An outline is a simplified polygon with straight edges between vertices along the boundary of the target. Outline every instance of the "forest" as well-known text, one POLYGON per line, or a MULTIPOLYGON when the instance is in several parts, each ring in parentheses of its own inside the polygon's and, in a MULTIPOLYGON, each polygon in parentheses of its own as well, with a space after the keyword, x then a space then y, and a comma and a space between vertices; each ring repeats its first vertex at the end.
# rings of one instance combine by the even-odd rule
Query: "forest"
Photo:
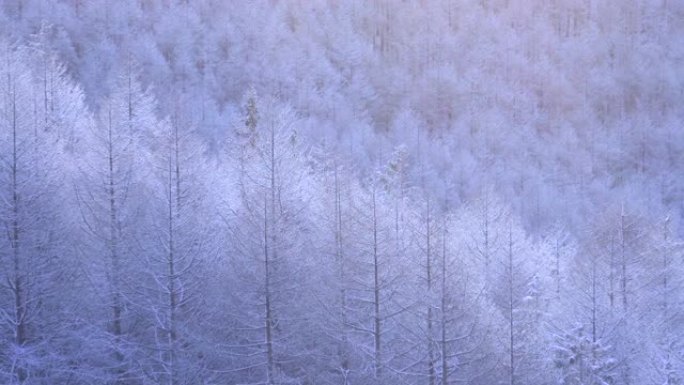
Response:
POLYGON ((677 0, 343 0, 5 0, 0 2, 0 383, 15 385, 152 385, 285 384, 396 385, 683 385, 684 373, 684 2, 677 0))

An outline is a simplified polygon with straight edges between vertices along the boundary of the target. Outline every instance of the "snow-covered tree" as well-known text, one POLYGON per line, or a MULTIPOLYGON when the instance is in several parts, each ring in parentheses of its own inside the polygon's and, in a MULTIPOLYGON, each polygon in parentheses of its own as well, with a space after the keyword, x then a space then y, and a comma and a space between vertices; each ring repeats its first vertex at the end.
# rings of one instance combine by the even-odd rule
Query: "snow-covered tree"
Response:
POLYGON ((0 239, 0 261, 2 276, 0 280, 0 327, 2 350, 0 357, 0 375, 5 383, 12 384, 61 382, 69 377, 58 368, 78 352, 68 350, 67 330, 74 326, 65 319, 72 306, 69 295, 74 294, 62 281, 73 279, 69 269, 74 267, 66 245, 68 216, 62 216, 59 199, 64 197, 63 176, 55 165, 62 160, 60 143, 56 142, 56 137, 39 131, 32 101, 35 79, 29 70, 28 54, 26 50, 3 42, 0 46, 2 61, 0 68, 3 80, 0 86, 0 226, 3 230, 0 239))
POLYGON ((141 130, 154 127, 155 118, 151 110, 150 98, 136 88, 137 82, 126 75, 117 78, 112 93, 101 106, 94 125, 81 128, 79 149, 82 155, 79 161, 80 175, 74 182, 82 220, 81 227, 83 238, 79 248, 84 270, 88 276, 95 294, 88 306, 92 312, 93 322, 101 327, 91 330, 96 336, 90 337, 100 345, 91 346, 96 355, 94 365, 98 367, 107 367, 101 381, 115 383, 130 382, 139 377, 134 359, 136 345, 132 337, 137 316, 132 308, 132 297, 141 266, 137 257, 140 247, 140 226, 142 215, 142 179, 147 176, 141 162, 142 147, 141 130), (108 316, 102 317, 103 312, 108 316))
POLYGON ((294 351, 297 340, 292 338, 302 325, 303 319, 295 313, 299 306, 294 300, 304 291, 302 278, 307 264, 302 251, 304 245, 301 232, 307 232, 301 213, 306 197, 302 184, 306 182, 302 158, 303 154, 297 137, 296 116, 292 109, 273 100, 259 101, 253 91, 247 94, 245 117, 235 125, 239 131, 238 178, 239 200, 227 216, 233 253, 225 257, 237 273, 235 282, 234 305, 238 311, 231 317, 239 329, 244 331, 239 337, 238 349, 247 357, 241 364, 247 374, 255 368, 258 372, 247 377, 268 383, 276 383, 298 374, 299 368, 293 362, 294 357, 303 353, 294 351), (246 309, 250 309, 244 316, 240 314, 246 309))

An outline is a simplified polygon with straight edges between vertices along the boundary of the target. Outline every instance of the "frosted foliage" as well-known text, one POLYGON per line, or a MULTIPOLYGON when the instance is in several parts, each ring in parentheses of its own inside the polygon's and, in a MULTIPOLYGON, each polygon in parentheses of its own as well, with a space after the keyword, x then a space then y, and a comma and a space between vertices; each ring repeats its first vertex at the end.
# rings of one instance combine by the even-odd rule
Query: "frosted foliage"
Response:
POLYGON ((118 385, 277 384, 684 385, 684 108, 684 3, 680 1, 460 0, 408 1, 257 0, 251 1, 189 0, 7 0, 0 3, 0 383, 13 385, 92 384, 118 385))

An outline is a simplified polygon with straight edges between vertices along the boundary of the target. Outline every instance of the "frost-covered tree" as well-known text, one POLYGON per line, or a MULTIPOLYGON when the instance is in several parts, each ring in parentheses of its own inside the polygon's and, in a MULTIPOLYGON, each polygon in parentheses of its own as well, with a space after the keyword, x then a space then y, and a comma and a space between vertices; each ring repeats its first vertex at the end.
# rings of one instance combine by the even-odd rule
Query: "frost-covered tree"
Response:
POLYGON ((95 353, 93 366, 105 368, 101 381, 115 383, 132 382, 139 377, 134 359, 137 348, 132 336, 137 332, 134 328, 136 317, 132 304, 132 296, 141 267, 140 260, 137 256, 140 249, 140 238, 142 178, 147 176, 140 164, 142 151, 141 130, 154 127, 155 118, 151 110, 151 98, 135 87, 138 83, 126 75, 116 79, 112 93, 101 106, 94 125, 83 127, 80 137, 82 156, 79 160, 80 175, 74 183, 82 220, 83 239, 79 248, 84 271, 88 274, 95 295, 90 304, 94 323, 101 327, 91 330, 98 337, 92 336, 93 341, 98 341, 99 345, 91 346, 95 353), (103 312, 108 315, 101 318, 103 312))
POLYGON ((682 337, 675 331, 682 318, 682 282, 681 278, 682 264, 682 255, 681 241, 672 233, 670 217, 663 220, 647 224, 647 242, 644 252, 640 275, 643 286, 636 300, 634 311, 637 325, 644 338, 634 338, 641 348, 637 360, 637 368, 634 372, 634 382, 649 381, 653 379, 665 384, 681 383, 681 355, 682 337))
POLYGON ((492 279, 493 263, 504 249, 505 241, 505 222, 507 214, 501 202, 490 188, 486 188, 478 199, 469 208, 474 211, 472 215, 476 220, 476 226, 473 231, 468 231, 472 238, 468 245, 469 253, 478 260, 482 270, 481 278, 485 285, 489 285, 492 279))
POLYGON ((476 220, 468 216, 469 210, 466 209, 441 217, 435 240, 435 275, 437 286, 435 295, 436 323, 435 343, 437 352, 437 382, 443 385, 455 382, 495 382, 498 374, 493 371, 498 359, 494 346, 501 346, 498 342, 494 342, 489 329, 492 325, 491 315, 495 310, 490 300, 484 296, 482 283, 476 278, 480 271, 479 265, 470 259, 467 246, 471 236, 468 232, 477 230, 467 227, 476 220))
POLYGON ((0 375, 5 383, 12 384, 34 383, 39 384, 65 381, 68 376, 61 372, 61 367, 78 352, 69 351, 66 330, 74 326, 65 318, 72 308, 70 291, 63 280, 74 279, 69 270, 73 265, 66 247, 68 216, 61 216, 59 199, 64 197, 63 176, 55 165, 62 160, 60 143, 55 142, 57 137, 39 132, 32 100, 32 95, 35 79, 29 69, 28 53, 25 49, 2 42, 0 46, 2 60, 0 66, 3 81, 0 86, 0 226, 3 230, 0 239, 0 261, 2 276, 0 280, 0 327, 2 350, 0 357, 0 375))
POLYGON ((302 231, 306 232, 301 213, 306 195, 302 184, 306 182, 302 158, 303 154, 297 137, 296 116, 292 109, 273 100, 259 101, 253 91, 247 94, 244 119, 235 125, 239 131, 238 177, 239 201, 232 207, 228 220, 232 253, 226 257, 237 273, 235 282, 234 305, 237 312, 231 318, 238 329, 230 331, 245 330, 238 335, 237 350, 246 358, 237 364, 244 369, 243 374, 252 380, 275 383, 300 374, 294 357, 303 354, 296 351, 297 341, 293 336, 303 325, 303 320, 296 312, 300 305, 294 301, 304 290, 302 278, 306 264, 302 250, 302 231))
POLYGON ((362 365, 361 351, 354 342, 354 330, 351 326, 359 314, 353 305, 353 290, 356 277, 355 268, 360 260, 358 255, 359 245, 355 237, 353 222, 353 193, 358 187, 353 185, 352 175, 341 159, 331 158, 324 154, 319 161, 318 170, 320 189, 312 202, 315 206, 315 211, 320 228, 316 233, 318 258, 315 263, 317 267, 316 280, 320 282, 325 290, 319 290, 315 295, 317 299, 316 306, 311 310, 318 315, 316 326, 328 340, 328 346, 321 349, 324 357, 325 370, 331 372, 324 378, 335 378, 344 384, 350 383, 362 365))
POLYGON ((205 307, 201 289, 204 269, 210 261, 209 254, 210 249, 208 226, 211 216, 206 203, 206 190, 202 178, 202 146, 197 143, 187 122, 177 117, 169 122, 161 121, 154 122, 151 154, 149 164, 152 180, 147 183, 148 194, 146 228, 142 233, 145 240, 141 246, 146 258, 143 296, 135 302, 143 306, 141 311, 146 314, 150 325, 146 337, 149 348, 150 366, 146 371, 153 382, 161 384, 187 384, 207 380, 203 335, 197 325, 210 314, 205 307))
POLYGON ((86 124, 91 115, 85 106, 84 94, 80 85, 74 81, 69 73, 66 65, 57 57, 57 53, 50 47, 49 38, 50 34, 59 30, 44 23, 36 34, 32 36, 32 40, 29 46, 30 54, 30 64, 35 83, 32 95, 32 108, 34 112, 36 121, 34 124, 37 131, 50 133, 59 140, 62 146, 67 150, 73 151, 78 139, 76 135, 80 127, 86 124))
POLYGON ((546 251, 528 239, 518 223, 510 216, 507 220, 508 229, 505 247, 495 261, 497 270, 492 288, 493 301, 499 306, 503 317, 507 324, 505 328, 505 357, 503 366, 508 373, 507 380, 510 384, 523 383, 544 383, 546 372, 538 370, 543 362, 543 336, 539 333, 544 323, 546 304, 544 296, 546 289, 540 279, 537 269, 539 261, 549 257, 546 251))
POLYGON ((604 346, 604 341, 594 337, 581 325, 566 333, 558 336, 553 346, 554 350, 553 362, 558 373, 557 383, 565 385, 575 384, 590 385, 603 385, 616 383, 616 368, 618 364, 617 360, 611 357, 609 347, 604 346))
POLYGON ((372 179, 356 191, 354 208, 355 226, 355 236, 360 245, 361 261, 355 272, 357 279, 350 302, 358 309, 362 309, 362 316, 356 319, 352 325, 361 338, 358 340, 367 359, 363 374, 367 381, 385 381, 391 374, 389 368, 397 352, 387 348, 394 345, 396 339, 400 337, 395 317, 405 310, 405 306, 399 305, 402 297, 399 293, 398 281, 400 277, 398 269, 402 260, 401 255, 391 253, 391 226, 385 218, 390 206, 377 181, 372 179))

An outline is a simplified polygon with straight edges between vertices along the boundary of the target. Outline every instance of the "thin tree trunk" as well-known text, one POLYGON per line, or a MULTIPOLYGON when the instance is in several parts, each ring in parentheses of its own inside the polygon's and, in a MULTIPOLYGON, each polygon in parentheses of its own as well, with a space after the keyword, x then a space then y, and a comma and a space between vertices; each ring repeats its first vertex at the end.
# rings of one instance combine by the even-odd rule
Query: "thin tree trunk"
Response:
MULTIPOLYGON (((176 367, 176 326, 177 298, 175 283, 176 270, 175 267, 175 240, 175 227, 174 220, 177 214, 173 212, 174 203, 173 196, 173 174, 174 164, 175 163, 177 173, 178 168, 177 156, 175 162, 173 162, 171 155, 169 158, 168 195, 168 279, 169 322, 168 329, 169 381, 169 385, 176 385, 175 365, 176 367)), ((177 190, 176 195, 179 195, 177 190)))
POLYGON ((556 241, 555 254, 555 258, 556 292, 556 300, 559 301, 560 299, 561 275, 560 277, 560 246, 558 238, 556 241))
POLYGON ((338 168, 336 161, 334 165, 335 203, 335 229, 336 257, 339 271, 338 272, 340 286, 341 324, 342 344, 340 350, 340 364, 343 371, 343 375, 345 379, 349 367, 347 326, 348 322, 347 317, 347 304, 346 281, 346 270, 343 252, 343 225, 341 199, 341 191, 339 183, 338 168))
POLYGON ((596 263, 597 265, 596 257, 592 257, 591 295, 592 305, 591 316, 592 338, 592 342, 596 344, 597 338, 597 278, 596 263))
MULTIPOLYGON (((15 328, 14 332, 15 336, 15 343, 18 347, 22 347, 27 341, 27 327, 26 323, 27 315, 27 299, 24 284, 22 264, 20 252, 20 227, 19 218, 20 212, 19 207, 20 201, 18 181, 18 162, 17 129, 16 88, 11 93, 12 101, 12 164, 11 169, 12 187, 12 214, 11 237, 11 246, 12 250, 14 274, 12 285, 14 297, 15 328)), ((24 368, 20 365, 17 369, 17 378, 21 384, 27 379, 27 374, 24 368)))
POLYGON ((613 310, 614 306, 615 293, 614 282, 615 278, 614 243, 614 237, 612 234, 611 237, 609 254, 609 299, 611 312, 613 310))
POLYGON ((268 212, 267 207, 268 199, 265 199, 264 212, 264 247, 265 287, 265 331, 267 363, 267 384, 273 384, 274 370, 273 347, 272 314, 271 302, 270 273, 269 239, 268 212))
POLYGON ((441 339, 440 343, 441 349, 441 361, 442 366, 441 371, 442 381, 442 385, 448 385, 448 368, 447 349, 446 328, 447 330, 446 313, 447 300, 446 293, 447 293, 446 282, 447 269, 446 264, 446 241, 447 233, 445 225, 442 242, 442 266, 441 289, 441 339))
POLYGON ((509 308, 509 323, 510 353, 509 357, 510 369, 510 385, 515 385, 515 360, 514 349, 515 344, 514 321, 514 305, 513 298, 514 300, 513 291, 514 291, 513 284, 513 250, 512 231, 509 230, 508 270, 509 308))
POLYGON ((426 340, 428 351, 428 381, 429 385, 434 385, 436 374, 434 364, 434 352, 432 340, 433 326, 433 319, 431 299, 432 283, 431 251, 431 223, 430 210, 431 210, 429 197, 426 206, 427 211, 426 222, 426 268, 428 301, 427 312, 427 342, 426 340))
POLYGON ((114 338, 114 354, 119 366, 116 370, 119 378, 123 375, 124 369, 122 366, 124 358, 123 354, 120 350, 121 338, 123 333, 122 328, 122 303, 119 284, 120 273, 118 249, 118 216, 116 204, 116 184, 114 178, 115 169, 114 162, 113 133, 111 111, 111 105, 108 112, 108 179, 109 213, 109 224, 110 230, 108 246, 109 247, 111 268, 111 284, 112 308, 112 331, 114 338))
POLYGON ((621 235, 620 243, 621 241, 621 268, 622 272, 621 277, 621 287, 623 307, 626 311, 628 305, 627 292, 627 263, 625 231, 625 220, 624 207, 621 213, 620 233, 621 235))
POLYGON ((380 291, 379 272, 378 249, 377 213, 376 208, 376 193, 373 189, 372 198, 372 210, 373 232, 373 255, 374 277, 374 362, 374 373, 376 378, 381 377, 381 329, 380 306, 380 291))

